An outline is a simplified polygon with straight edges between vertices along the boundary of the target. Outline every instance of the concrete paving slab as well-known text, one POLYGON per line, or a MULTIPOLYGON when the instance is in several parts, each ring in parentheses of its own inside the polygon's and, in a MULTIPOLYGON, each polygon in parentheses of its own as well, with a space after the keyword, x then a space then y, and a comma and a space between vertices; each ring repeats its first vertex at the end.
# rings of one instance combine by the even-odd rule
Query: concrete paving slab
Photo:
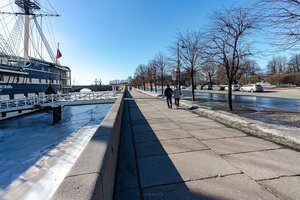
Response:
POLYGON ((170 158, 176 167, 181 176, 184 181, 196 180, 199 179, 232 174, 240 173, 240 171, 220 156, 210 150, 206 150, 202 151, 197 151, 170 155, 170 158))
POLYGON ((170 159, 167 155, 163 155, 159 156, 154 156, 148 157, 138 158, 138 165, 140 177, 140 183, 142 188, 159 185, 164 184, 168 184, 173 183, 182 182, 183 180, 180 175, 176 168, 170 159))
POLYGON ((141 106, 139 109, 143 112, 147 112, 145 113, 150 112, 157 112, 157 110, 153 107, 151 106, 153 105, 150 105, 146 106, 141 106))
POLYGON ((203 143, 213 150, 219 154, 225 154, 240 153, 244 152, 257 151, 271 149, 281 148, 281 146, 271 142, 261 139, 254 137, 238 137, 234 138, 218 139, 210 140, 206 140, 202 141, 203 143))
POLYGON ((188 132, 183 129, 176 129, 172 130, 165 130, 155 131, 155 133, 158 139, 161 140, 174 139, 185 138, 189 138, 193 136, 188 133, 188 132))
POLYGON ((181 118, 179 115, 178 118, 172 118, 173 121, 177 123, 193 123, 191 122, 201 123, 214 122, 213 120, 202 117, 196 116, 195 118, 195 116, 188 118, 181 118))
POLYGON ((221 128, 225 128, 227 127, 219 123, 213 122, 202 123, 198 123, 192 122, 194 123, 189 123, 179 124, 182 128, 188 131, 191 130, 199 130, 210 129, 221 128))
POLYGON ((145 116, 141 114, 131 113, 130 115, 132 120, 140 120, 145 119, 145 116))
POLYGON ((238 130, 230 128, 215 128, 217 129, 213 129, 195 130, 190 130, 188 131, 191 135, 200 140, 214 139, 221 138, 239 137, 243 137, 248 135, 238 130))
POLYGON ((151 115, 149 116, 160 114, 157 110, 153 111, 150 112, 150 111, 147 112, 143 111, 142 114, 147 117, 147 116, 151 115))
POLYGON ((131 120, 131 124, 133 125, 144 124, 148 124, 148 121, 145 119, 137 119, 135 120, 131 120))
POLYGON ((136 143, 136 151, 137 157, 155 156, 159 155, 163 155, 167 154, 162 145, 160 141, 154 141, 150 142, 136 143))
POLYGON ((138 132, 134 134, 134 141, 135 143, 142 142, 157 141, 158 139, 156 135, 155 135, 153 131, 149 131, 147 132, 138 132))
POLYGON ((148 124, 139 124, 135 125, 132 125, 132 129, 133 133, 144 132, 150 132, 154 130, 150 127, 150 125, 148 124))
POLYGON ((208 200, 213 200, 204 196, 200 197, 200 194, 198 197, 192 193, 190 192, 185 183, 175 183, 177 184, 172 184, 143 189, 142 194, 143 192, 143 199, 146 200, 199 200, 203 199, 208 200))
POLYGON ((281 176, 285 176, 300 175, 300 152, 295 151, 288 149, 280 149, 276 150, 272 150, 256 152, 236 154, 222 156, 227 160, 246 174, 252 178, 256 180, 260 180, 273 178, 277 178, 281 176))
POLYGON ((265 181, 260 181, 259 183, 265 187, 281 199, 288 199, 299 200, 300 198, 300 176, 295 176, 293 177, 282 177, 278 179, 267 180, 265 181))
POLYGON ((136 146, 137 157, 153 156, 157 155, 161 155, 178 153, 194 151, 209 149, 197 140, 193 138, 186 138, 184 139, 175 139, 169 140, 155 141, 149 142, 137 143, 136 146))
POLYGON ((146 114, 145 113, 144 118, 150 119, 157 118, 165 118, 166 116, 162 114, 158 113, 154 114, 146 114))
POLYGON ((142 114, 141 110, 139 109, 141 108, 135 107, 134 108, 130 108, 130 111, 133 113, 138 114, 142 114))
POLYGON ((121 191, 114 194, 114 200, 141 200, 141 195, 138 189, 130 189, 132 190, 121 191))
POLYGON ((184 118, 188 118, 199 117, 199 115, 187 112, 188 111, 182 111, 182 113, 176 113, 176 114, 171 110, 169 113, 165 112, 164 113, 165 115, 172 119, 184 118))
POLYGON ((148 120, 149 124, 162 123, 172 123, 172 121, 170 119, 166 118, 152 118, 154 119, 150 119, 148 120))
POLYGON ((217 200, 215 199, 238 200, 244 199, 255 200, 259 199, 264 200, 274 200, 278 199, 278 198, 251 179, 244 175, 239 174, 237 175, 232 175, 224 177, 220 177, 207 179, 175 184, 144 189, 143 194, 144 200, 159 200, 171 199, 173 200, 189 199, 217 200))
POLYGON ((237 175, 228 176, 224 177, 220 177, 198 181, 194 181, 187 183, 187 187, 188 187, 190 191, 196 195, 202 195, 210 197, 212 199, 221 199, 240 200, 244 199, 251 200, 258 200, 256 199, 265 200, 274 200, 279 199, 257 183, 245 175, 241 174, 237 175))
POLYGON ((166 152, 169 154, 179 153, 186 152, 203 150, 207 150, 208 148, 196 139, 194 138, 182 138, 184 139, 179 139, 165 140, 161 141, 161 144, 166 152))
POLYGON ((152 123, 154 124, 150 124, 150 128, 151 126, 152 130, 156 131, 157 130, 163 130, 170 129, 174 130, 177 129, 181 129, 181 127, 174 123, 152 123))

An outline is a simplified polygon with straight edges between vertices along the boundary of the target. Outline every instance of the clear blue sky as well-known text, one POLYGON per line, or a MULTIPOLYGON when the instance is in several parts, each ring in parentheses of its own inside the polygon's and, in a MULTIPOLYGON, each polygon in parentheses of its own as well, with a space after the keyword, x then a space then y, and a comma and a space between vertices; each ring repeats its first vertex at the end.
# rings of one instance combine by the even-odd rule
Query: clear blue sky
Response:
MULTIPOLYGON (((209 16, 215 9, 227 8, 234 5, 254 2, 250 0, 78 0, 74 1, 66 0, 40 0, 44 2, 49 1, 61 17, 51 19, 54 35, 54 39, 60 43, 60 49, 62 56, 60 59, 61 64, 65 65, 71 68, 72 72, 72 83, 81 84, 93 84, 95 79, 101 78, 102 82, 106 85, 110 80, 119 79, 126 79, 134 74, 136 67, 140 64, 146 64, 159 52, 163 52, 167 53, 168 46, 175 42, 176 33, 191 30, 199 31, 209 23, 209 16)), ((258 62, 262 68, 266 65, 267 59, 258 62)))
POLYGON ((79 84, 92 84, 95 78, 101 78, 103 83, 107 83, 111 80, 116 79, 125 79, 129 76, 133 76, 136 67, 140 64, 145 64, 156 55, 159 51, 166 52, 169 45, 175 41, 176 32, 185 32, 187 29, 192 30, 200 30, 204 25, 208 23, 208 16, 216 9, 248 1, 224 0, 115 0, 79 0, 73 1, 51 0, 52 5, 61 16, 59 19, 52 20, 55 33, 55 39, 60 42, 60 49, 62 53, 61 63, 70 67, 72 71, 72 77, 79 84))

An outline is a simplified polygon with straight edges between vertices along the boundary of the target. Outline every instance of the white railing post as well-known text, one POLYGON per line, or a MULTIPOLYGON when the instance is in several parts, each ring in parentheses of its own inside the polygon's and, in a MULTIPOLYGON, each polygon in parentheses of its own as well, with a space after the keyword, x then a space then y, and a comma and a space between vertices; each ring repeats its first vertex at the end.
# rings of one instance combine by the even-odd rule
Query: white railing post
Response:
POLYGON ((51 101, 53 104, 54 100, 54 97, 52 92, 51 97, 51 101))
POLYGON ((24 101, 26 107, 27 105, 27 99, 24 95, 24 101))
POLYGON ((9 107, 9 103, 8 99, 6 103, 7 107, 8 109, 9 107))

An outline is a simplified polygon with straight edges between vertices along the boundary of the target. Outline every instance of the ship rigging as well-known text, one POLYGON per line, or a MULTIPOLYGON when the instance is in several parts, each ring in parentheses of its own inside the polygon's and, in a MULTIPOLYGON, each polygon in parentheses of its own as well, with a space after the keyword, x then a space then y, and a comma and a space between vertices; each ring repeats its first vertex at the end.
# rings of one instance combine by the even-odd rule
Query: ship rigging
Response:
MULTIPOLYGON (((49 92, 67 92, 71 84, 71 74, 69 68, 61 65, 58 61, 45 35, 43 31, 43 20, 47 17, 56 17, 60 16, 54 10, 48 0, 43 1, 48 3, 48 6, 42 5, 38 1, 26 0, 16 0, 13 2, 9 1, 9 3, 1 7, 0 8, 0 12, 1 16, 0 21, 1 26, 0 33, 0 99, 15 98, 16 96, 21 96, 40 95, 49 92), (17 8, 17 11, 10 11, 11 8, 17 8), (23 46, 21 48, 21 42, 23 42, 23 46), (13 20, 16 23, 12 24, 13 20), (47 54, 43 55, 45 51, 47 54)), ((49 23, 46 22, 46 26, 49 30, 49 23)), ((55 45, 53 37, 52 39, 52 46, 55 45)), ((52 27, 49 32, 53 32, 52 27)))

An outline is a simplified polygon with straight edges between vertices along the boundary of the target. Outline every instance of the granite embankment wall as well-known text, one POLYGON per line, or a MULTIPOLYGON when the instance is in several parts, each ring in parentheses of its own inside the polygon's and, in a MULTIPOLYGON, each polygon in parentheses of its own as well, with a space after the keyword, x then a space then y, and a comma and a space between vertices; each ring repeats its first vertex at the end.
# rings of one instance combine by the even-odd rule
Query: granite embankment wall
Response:
POLYGON ((110 111, 102 122, 100 126, 95 133, 68 174, 58 188, 52 199, 58 200, 62 199, 66 200, 81 199, 97 199, 104 200, 113 198, 113 193, 118 154, 119 142, 120 138, 123 108, 124 92, 117 100, 112 107, 110 111))

